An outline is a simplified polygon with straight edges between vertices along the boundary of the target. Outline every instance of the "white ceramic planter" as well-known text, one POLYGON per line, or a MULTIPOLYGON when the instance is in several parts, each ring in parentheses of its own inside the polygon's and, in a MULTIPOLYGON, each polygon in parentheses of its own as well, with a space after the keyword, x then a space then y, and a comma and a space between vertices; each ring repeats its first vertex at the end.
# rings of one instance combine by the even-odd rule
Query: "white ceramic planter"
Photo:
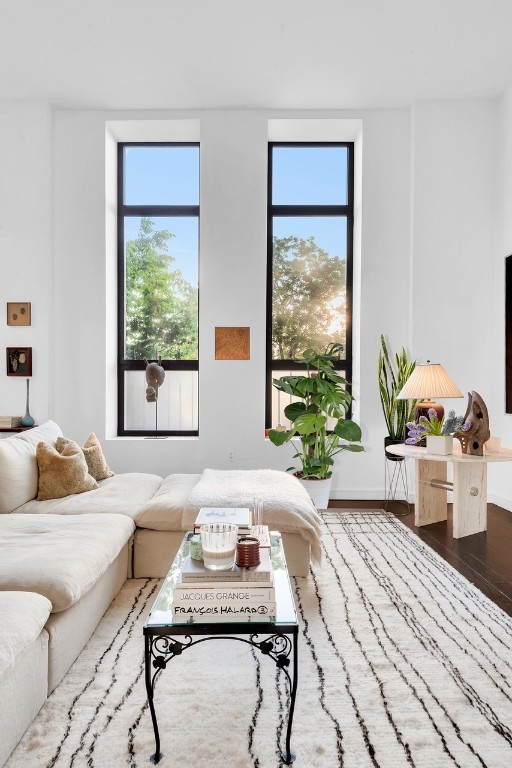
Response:
POLYGON ((426 440, 426 445, 427 453, 442 455, 449 455, 453 453, 453 437, 450 435, 427 435, 426 440))
POLYGON ((300 481, 308 492, 317 509, 327 509, 329 501, 332 482, 332 478, 322 480, 314 479, 300 479, 300 481))

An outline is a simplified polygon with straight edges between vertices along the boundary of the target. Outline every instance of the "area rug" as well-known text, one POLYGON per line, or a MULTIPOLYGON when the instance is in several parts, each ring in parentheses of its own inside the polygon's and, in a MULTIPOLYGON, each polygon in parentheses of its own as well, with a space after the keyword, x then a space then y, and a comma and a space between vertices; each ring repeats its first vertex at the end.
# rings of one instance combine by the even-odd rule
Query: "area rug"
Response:
MULTIPOLYGON (((297 768, 446 768, 506 768, 512 765, 512 620, 434 553, 394 517, 381 511, 330 510, 324 514, 323 561, 307 578, 292 580, 300 619, 299 684, 292 738, 297 768)), ((142 626, 160 585, 157 580, 133 580, 126 583, 79 658, 47 702, 7 763, 8 768, 66 767, 110 768, 147 766, 155 745, 144 685, 142 626)), ((172 661, 159 677, 155 697, 161 736, 164 768, 279 768, 284 735, 287 694, 285 677, 270 660, 244 644, 224 639, 200 644, 172 661)))

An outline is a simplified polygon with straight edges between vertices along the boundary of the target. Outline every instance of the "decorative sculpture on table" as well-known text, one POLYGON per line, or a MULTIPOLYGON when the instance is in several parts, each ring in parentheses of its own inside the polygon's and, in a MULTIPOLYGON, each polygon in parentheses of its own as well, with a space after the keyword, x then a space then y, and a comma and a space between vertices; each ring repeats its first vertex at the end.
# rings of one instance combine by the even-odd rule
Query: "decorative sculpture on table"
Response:
POLYGON ((484 444, 490 437, 489 420, 487 408, 485 403, 480 395, 477 392, 473 391, 468 394, 468 404, 464 418, 464 430, 455 432, 453 436, 460 441, 461 445, 462 453, 471 455, 482 456, 484 444))
POLYGON ((153 362, 149 363, 145 358, 144 361, 146 364, 146 380, 147 384, 146 391, 146 398, 147 402, 155 402, 155 438, 158 437, 158 391, 165 378, 165 372, 161 364, 161 357, 158 357, 158 362, 153 362))

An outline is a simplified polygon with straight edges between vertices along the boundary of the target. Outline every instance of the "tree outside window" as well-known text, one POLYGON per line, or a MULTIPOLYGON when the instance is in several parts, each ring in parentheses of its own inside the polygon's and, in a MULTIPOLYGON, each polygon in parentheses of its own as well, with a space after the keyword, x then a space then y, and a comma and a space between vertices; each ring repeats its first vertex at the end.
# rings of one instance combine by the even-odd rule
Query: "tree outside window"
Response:
POLYGON ((269 204, 268 208, 269 246, 268 263, 269 281, 268 306, 266 427, 284 423, 283 411, 288 402, 281 402, 272 386, 272 379, 301 368, 296 361, 307 348, 321 352, 331 343, 341 344, 342 351, 338 367, 349 381, 351 376, 351 326, 353 195, 353 144, 314 144, 274 143, 269 146, 269 204))
POLYGON ((158 395, 158 433, 165 435, 198 435, 198 306, 199 148, 198 144, 139 144, 125 143, 118 147, 119 177, 118 203, 119 339, 118 372, 118 434, 152 436, 155 430, 155 405, 144 400, 146 363, 160 359, 167 375, 158 395))

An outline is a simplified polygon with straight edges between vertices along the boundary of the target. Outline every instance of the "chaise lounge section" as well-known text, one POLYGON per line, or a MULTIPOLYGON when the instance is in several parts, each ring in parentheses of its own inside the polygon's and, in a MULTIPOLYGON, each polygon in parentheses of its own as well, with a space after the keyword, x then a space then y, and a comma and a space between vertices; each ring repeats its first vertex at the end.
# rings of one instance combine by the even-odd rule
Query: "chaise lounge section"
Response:
POLYGON ((48 681, 48 634, 44 627, 50 615, 51 603, 47 598, 32 592, 0 591, 0 766, 3 765, 46 700, 48 681))

